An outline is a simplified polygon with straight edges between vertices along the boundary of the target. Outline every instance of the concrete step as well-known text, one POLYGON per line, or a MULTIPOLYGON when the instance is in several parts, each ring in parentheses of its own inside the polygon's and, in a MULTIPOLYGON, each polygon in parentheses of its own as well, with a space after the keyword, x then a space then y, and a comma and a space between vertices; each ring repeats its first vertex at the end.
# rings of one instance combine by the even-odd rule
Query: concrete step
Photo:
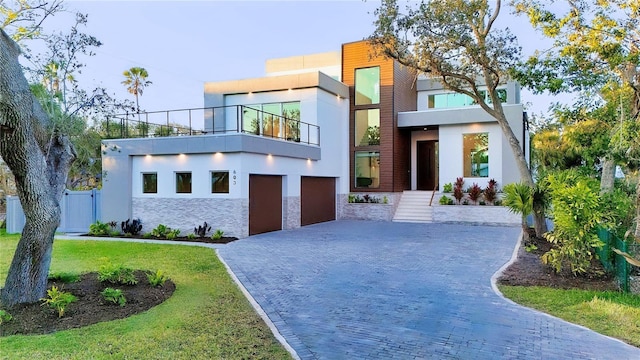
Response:
POLYGON ((414 222, 427 223, 433 221, 432 208, 429 204, 434 194, 430 191, 404 191, 394 215, 393 221, 398 222, 414 222))

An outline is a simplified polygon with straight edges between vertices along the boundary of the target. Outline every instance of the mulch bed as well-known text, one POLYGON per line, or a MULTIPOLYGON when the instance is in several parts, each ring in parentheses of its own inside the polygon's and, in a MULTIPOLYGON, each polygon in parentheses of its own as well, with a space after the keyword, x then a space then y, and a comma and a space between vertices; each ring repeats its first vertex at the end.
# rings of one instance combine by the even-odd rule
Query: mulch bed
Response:
MULTIPOLYGON (((177 237, 173 239, 160 238, 156 237, 150 237, 146 238, 142 235, 133 235, 129 236, 120 236, 120 238, 125 239, 131 239, 154 240, 161 240, 181 242, 193 242, 213 244, 226 244, 239 239, 235 237, 224 236, 219 239, 215 239, 215 240, 210 237, 198 237, 191 239, 185 236, 177 237)), ((93 237, 98 237, 115 238, 109 235, 104 236, 85 234, 80 235, 82 236, 93 237)))
POLYGON ((13 319, 0 325, 0 336, 7 336, 17 334, 45 334, 63 330, 82 327, 101 322, 124 318, 143 312, 165 301, 174 293, 176 286, 171 280, 167 280, 162 287, 150 287, 144 271, 138 270, 134 272, 138 283, 134 285, 116 285, 100 282, 96 272, 81 275, 79 282, 62 284, 49 281, 47 289, 55 285, 61 290, 71 292, 79 299, 68 306, 63 317, 59 318, 56 311, 39 303, 20 305, 6 310, 12 315, 13 319), (100 292, 108 287, 121 289, 126 297, 126 305, 122 307, 104 300, 100 292))
POLYGON ((542 263, 541 256, 551 249, 552 244, 544 239, 536 238, 534 233, 529 233, 529 239, 525 240, 518 252, 516 261, 508 267, 498 279, 498 284, 513 286, 540 286, 563 289, 580 289, 604 291, 608 290, 617 291, 619 289, 613 276, 605 272, 599 260, 594 259, 592 263, 592 270, 586 274, 574 275, 569 271, 556 273, 553 268, 542 263), (528 252, 524 249, 528 245, 535 245, 538 249, 528 252))

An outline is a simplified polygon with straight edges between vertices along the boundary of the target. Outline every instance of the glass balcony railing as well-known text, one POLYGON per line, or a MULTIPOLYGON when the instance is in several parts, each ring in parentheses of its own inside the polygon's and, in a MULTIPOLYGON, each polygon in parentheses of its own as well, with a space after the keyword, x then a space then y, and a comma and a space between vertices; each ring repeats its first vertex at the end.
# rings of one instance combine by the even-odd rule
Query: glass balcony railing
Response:
POLYGON ((313 145, 320 145, 320 126, 303 122, 298 119, 270 113, 249 106, 239 105, 221 107, 201 108, 119 114, 102 121, 96 124, 104 139, 165 137, 174 136, 194 136, 212 134, 219 135, 241 133, 313 145))

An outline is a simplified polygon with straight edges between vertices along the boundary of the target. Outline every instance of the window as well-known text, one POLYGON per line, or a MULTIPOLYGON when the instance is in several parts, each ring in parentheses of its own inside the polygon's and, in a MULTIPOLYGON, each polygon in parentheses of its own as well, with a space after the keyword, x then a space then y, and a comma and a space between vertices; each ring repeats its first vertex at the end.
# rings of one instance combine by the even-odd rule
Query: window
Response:
POLYGON ((157 193, 157 173, 143 173, 142 175, 143 187, 142 185, 143 191, 143 193, 157 193))
POLYGON ((380 145, 380 109, 369 109, 367 110, 355 110, 355 142, 356 146, 380 145))
POLYGON ((191 193, 192 191, 192 174, 189 172, 177 172, 176 175, 176 193, 191 193))
POLYGON ((229 171, 223 172, 211 172, 211 193, 229 193, 229 171))
POLYGON ((478 133, 476 134, 463 134, 463 155, 464 177, 489 177, 488 133, 478 133))
POLYGON ((280 103, 273 103, 271 104, 266 104, 262 105, 263 117, 263 135, 273 137, 280 137, 281 105, 280 103))
POLYGON ((246 133, 265 136, 288 139, 290 140, 299 139, 300 125, 300 102, 287 102, 285 103, 274 103, 247 105, 243 106, 242 121, 242 131, 246 133))
POLYGON ((288 140, 300 141, 300 102, 290 102, 288 103, 283 103, 282 106, 283 125, 284 131, 284 138, 288 140))
POLYGON ((369 67, 371 68, 356 69, 355 74, 355 105, 359 105, 380 104, 380 67, 369 67))
POLYGON ((243 114, 242 115, 242 131, 248 133, 260 135, 260 120, 259 116, 260 110, 260 105, 251 105, 242 107, 243 114))
MULTIPOLYGON (((466 95, 457 93, 448 93, 444 94, 436 94, 428 96, 428 108, 452 108, 463 107, 478 104, 472 98, 466 95)), ((506 89, 497 89, 497 95, 503 104, 507 102, 507 93, 506 89)), ((487 91, 480 91, 480 95, 487 104, 491 104, 491 100, 487 91)))
POLYGON ((356 178, 355 187, 360 188, 378 188, 380 181, 380 156, 379 152, 369 152, 357 151, 355 154, 355 168, 356 178))

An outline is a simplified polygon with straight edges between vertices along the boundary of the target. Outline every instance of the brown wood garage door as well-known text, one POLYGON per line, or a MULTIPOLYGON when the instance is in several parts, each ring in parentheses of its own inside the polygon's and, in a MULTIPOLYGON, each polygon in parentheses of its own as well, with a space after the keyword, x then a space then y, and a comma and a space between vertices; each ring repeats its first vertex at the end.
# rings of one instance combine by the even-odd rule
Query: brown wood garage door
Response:
POLYGON ((282 176, 258 175, 250 175, 249 184, 249 235, 253 235, 282 229, 282 176))
POLYGON ((335 188, 335 178, 319 177, 301 177, 301 226, 322 222, 331 221, 336 219, 335 204, 336 199, 335 188))

